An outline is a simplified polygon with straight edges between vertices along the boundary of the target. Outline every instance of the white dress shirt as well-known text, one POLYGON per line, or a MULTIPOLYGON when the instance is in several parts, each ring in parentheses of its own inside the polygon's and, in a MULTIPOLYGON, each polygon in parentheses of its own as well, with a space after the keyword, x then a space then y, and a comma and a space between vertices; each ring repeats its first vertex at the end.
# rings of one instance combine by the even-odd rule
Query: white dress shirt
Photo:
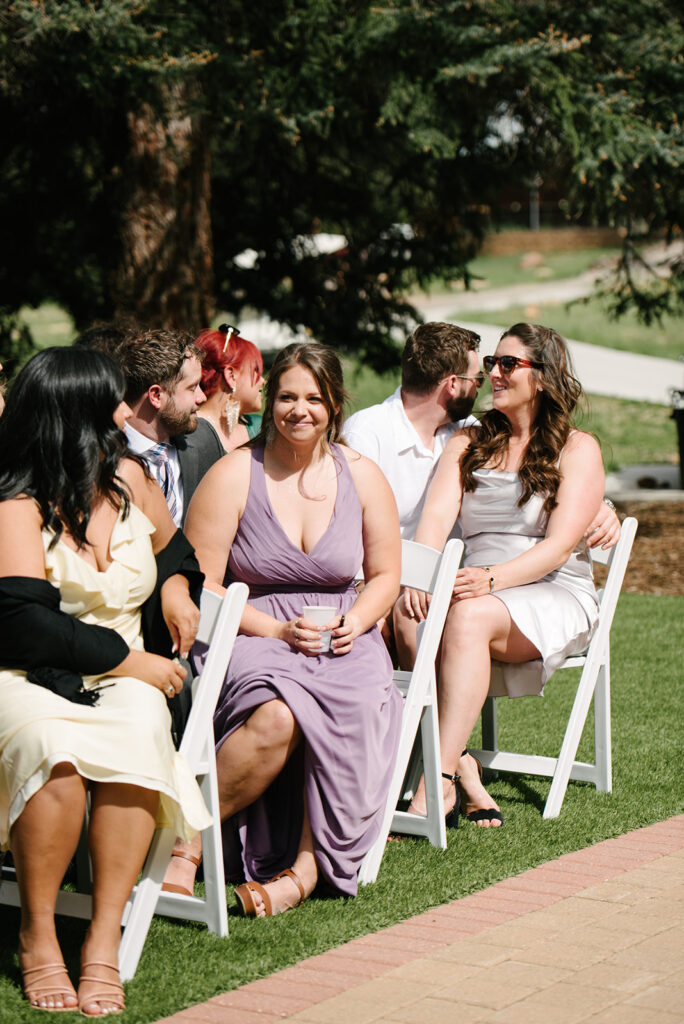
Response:
POLYGON ((462 427, 478 423, 474 417, 441 426, 434 435, 433 450, 425 446, 407 416, 401 398, 401 388, 397 390, 382 403, 357 412, 346 420, 341 434, 351 447, 376 462, 388 480, 397 502, 402 537, 411 540, 415 535, 429 485, 439 458, 452 434, 462 427))
MULTIPOLYGON (((182 521, 183 505, 183 492, 180 462, 177 449, 171 442, 168 449, 168 468, 173 477, 173 484, 177 498, 177 502, 174 522, 176 526, 180 526, 182 521)), ((128 423, 124 427, 129 448, 135 453, 145 458, 145 453, 155 446, 156 442, 142 434, 128 423)), ((146 460, 153 476, 164 491, 161 466, 153 462, 146 460)))

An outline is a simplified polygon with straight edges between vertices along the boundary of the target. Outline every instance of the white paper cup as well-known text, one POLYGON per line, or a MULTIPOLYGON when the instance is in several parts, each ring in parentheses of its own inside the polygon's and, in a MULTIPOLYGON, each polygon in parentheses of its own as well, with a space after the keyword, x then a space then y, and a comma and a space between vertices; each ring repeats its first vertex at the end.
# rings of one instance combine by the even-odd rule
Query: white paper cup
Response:
MULTIPOLYGON (((317 606, 305 605, 302 610, 301 614, 303 619, 308 620, 318 625, 324 625, 331 621, 338 613, 338 609, 333 606, 315 605, 317 606)), ((330 649, 331 637, 331 629, 320 633, 321 647, 321 651, 327 651, 330 649)))

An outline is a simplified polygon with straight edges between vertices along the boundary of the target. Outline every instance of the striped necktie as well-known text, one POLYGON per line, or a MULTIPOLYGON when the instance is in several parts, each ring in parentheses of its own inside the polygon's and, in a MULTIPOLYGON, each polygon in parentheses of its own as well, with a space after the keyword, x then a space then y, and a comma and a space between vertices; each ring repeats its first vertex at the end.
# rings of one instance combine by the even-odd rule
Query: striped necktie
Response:
POLYGON ((144 458, 156 468, 156 476, 165 498, 172 519, 176 524, 179 506, 179 495, 175 480, 173 467, 170 463, 169 456, 170 443, 163 442, 155 445, 144 453, 144 458))

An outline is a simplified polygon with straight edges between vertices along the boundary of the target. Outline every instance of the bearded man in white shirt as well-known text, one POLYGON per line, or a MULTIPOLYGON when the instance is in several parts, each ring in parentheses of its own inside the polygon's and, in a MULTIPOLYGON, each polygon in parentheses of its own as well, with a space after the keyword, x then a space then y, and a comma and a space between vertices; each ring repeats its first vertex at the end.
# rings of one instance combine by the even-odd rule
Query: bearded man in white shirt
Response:
POLYGON ((355 413, 344 423, 343 436, 350 446, 375 461, 388 479, 398 505, 402 538, 412 539, 416 530, 429 484, 438 460, 447 442, 456 430, 476 422, 471 413, 478 390, 485 378, 479 367, 478 349, 481 337, 469 330, 446 322, 429 322, 418 327, 407 340, 402 357, 402 382, 400 387, 382 403, 355 413))

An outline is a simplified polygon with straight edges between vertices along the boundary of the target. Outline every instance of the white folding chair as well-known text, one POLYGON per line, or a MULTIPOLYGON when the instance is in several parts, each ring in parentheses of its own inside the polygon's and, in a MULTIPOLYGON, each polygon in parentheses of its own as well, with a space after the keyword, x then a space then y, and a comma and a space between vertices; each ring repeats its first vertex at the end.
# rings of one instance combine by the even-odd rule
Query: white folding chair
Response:
POLYGON ((360 884, 367 884, 376 880, 390 830, 427 837, 432 844, 445 850, 446 842, 438 724, 435 663, 463 547, 462 540, 453 539, 447 542, 443 552, 406 540, 402 542, 401 584, 428 592, 432 595, 427 617, 419 628, 418 649, 413 672, 394 671, 393 679, 405 698, 399 745, 381 828, 377 839, 365 857, 358 875, 360 884), (418 732, 419 726, 426 788, 427 816, 420 816, 396 810, 418 732))
MULTIPOLYGON (((173 829, 167 828, 156 831, 138 884, 134 888, 122 916, 123 934, 119 957, 120 974, 124 982, 134 976, 154 912, 174 918, 204 922, 212 933, 225 937, 228 933, 225 887, 213 728, 213 715, 248 595, 248 587, 242 583, 233 583, 223 598, 205 589, 202 595, 197 640, 210 645, 203 671, 193 682, 193 703, 179 750, 200 782, 200 788, 213 819, 212 824, 202 832, 205 897, 198 897, 160 891, 176 837, 173 829)), ((56 913, 88 919, 92 910, 92 898, 90 894, 60 890, 57 901, 56 913)), ((17 883, 4 879, 0 885, 0 903, 20 906, 17 883)))
POLYGON ((579 667, 583 668, 558 758, 502 751, 498 747, 496 708, 496 697, 488 696, 482 711, 482 749, 472 751, 485 767, 496 771, 520 773, 553 778, 543 813, 543 818, 554 818, 559 815, 569 780, 573 779, 593 783, 598 791, 611 792, 612 786, 610 696, 610 631, 638 523, 636 519, 630 517, 623 520, 619 542, 607 551, 592 549, 592 559, 607 566, 609 570, 605 585, 599 592, 600 607, 598 625, 586 653, 581 656, 568 658, 558 670, 579 667), (593 695, 594 701, 594 763, 579 762, 575 758, 593 695))

